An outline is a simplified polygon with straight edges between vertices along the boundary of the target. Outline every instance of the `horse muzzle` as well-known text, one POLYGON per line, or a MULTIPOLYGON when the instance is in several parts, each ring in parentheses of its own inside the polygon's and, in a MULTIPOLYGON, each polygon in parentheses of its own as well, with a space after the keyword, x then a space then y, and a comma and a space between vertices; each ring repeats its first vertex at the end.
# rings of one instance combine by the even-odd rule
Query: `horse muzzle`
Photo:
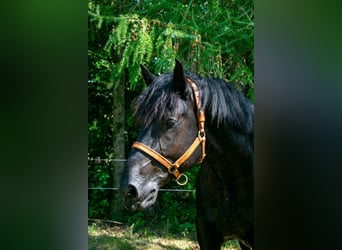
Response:
POLYGON ((125 198, 124 206, 126 209, 133 210, 141 210, 149 207, 153 205, 156 201, 158 193, 158 189, 156 188, 152 188, 143 192, 138 192, 138 188, 135 185, 129 184, 126 190, 122 190, 124 194, 125 198))

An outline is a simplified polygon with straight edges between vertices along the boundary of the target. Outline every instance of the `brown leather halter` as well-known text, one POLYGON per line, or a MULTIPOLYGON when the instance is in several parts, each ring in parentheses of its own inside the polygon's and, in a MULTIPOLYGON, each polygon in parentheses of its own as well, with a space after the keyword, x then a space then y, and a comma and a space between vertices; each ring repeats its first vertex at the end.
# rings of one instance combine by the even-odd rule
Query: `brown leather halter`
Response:
POLYGON ((132 147, 140 150, 144 152, 153 158, 161 164, 167 169, 170 174, 174 175, 176 183, 180 185, 185 185, 188 181, 188 177, 184 174, 179 172, 178 168, 191 156, 199 145, 202 144, 202 154, 197 163, 201 163, 204 159, 206 155, 205 152, 205 142, 206 140, 204 127, 205 123, 205 116, 204 111, 201 106, 201 102, 198 88, 195 82, 187 77, 187 80, 193 90, 194 98, 197 110, 198 134, 191 146, 186 150, 184 154, 177 159, 174 163, 171 162, 163 156, 151 148, 142 143, 137 141, 133 143, 132 147), (180 180, 183 176, 184 180, 182 183, 180 180))

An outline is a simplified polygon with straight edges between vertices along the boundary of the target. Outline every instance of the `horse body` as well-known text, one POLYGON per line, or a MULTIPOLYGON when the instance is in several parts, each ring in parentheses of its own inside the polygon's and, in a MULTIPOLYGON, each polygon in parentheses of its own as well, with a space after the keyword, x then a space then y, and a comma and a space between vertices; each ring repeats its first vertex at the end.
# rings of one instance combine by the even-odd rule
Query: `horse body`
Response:
MULTIPOLYGON (((242 170, 243 164, 252 164, 253 159, 251 157, 250 162, 241 162, 237 156, 239 152, 231 152, 223 151, 219 155, 216 151, 215 155, 211 153, 210 136, 208 139, 208 148, 207 159, 202 163, 197 179, 196 195, 197 209, 197 237, 200 243, 201 249, 220 249, 221 244, 226 240, 231 239, 237 239, 249 247, 253 247, 253 191, 253 175, 251 165, 242 170)), ((234 145, 227 140, 223 140, 224 145, 234 145)), ((221 134, 221 138, 227 138, 227 135, 221 134)))
MULTIPOLYGON (((196 117, 196 106, 192 91, 188 85, 186 79, 191 79, 198 87, 206 118, 205 130, 206 136, 206 156, 202 164, 197 178, 196 195, 197 211, 196 224, 197 236, 201 249, 219 249, 224 241, 228 239, 237 239, 243 243, 242 249, 253 248, 254 243, 253 236, 253 204, 254 198, 253 194, 254 122, 254 107, 241 93, 222 80, 202 77, 191 73, 185 74, 181 65, 177 60, 174 72, 156 77, 142 66, 143 77, 150 87, 137 99, 135 116, 142 126, 137 140, 172 162, 176 161, 190 146, 198 134, 198 117, 196 117)), ((126 196, 126 207, 133 209, 142 209, 151 205, 155 202, 159 188, 171 180, 172 176, 158 161, 138 148, 133 148, 131 152, 121 178, 121 188, 126 196)), ((200 146, 193 153, 179 168, 179 172, 183 173, 195 164, 201 156, 200 146)))
MULTIPOLYGON (((220 249, 221 244, 228 239, 237 239, 244 244, 240 248, 245 249, 251 248, 254 245, 253 206, 254 199, 253 188, 254 128, 254 107, 237 91, 234 95, 239 95, 239 98, 235 97, 235 101, 240 99, 240 103, 236 103, 232 104, 232 95, 225 95, 225 103, 231 103, 230 109, 235 105, 235 109, 240 110, 241 114, 235 113, 236 117, 230 117, 230 122, 227 114, 218 124, 214 122, 208 124, 206 128, 207 142, 207 155, 205 160, 202 164, 197 179, 196 191, 197 205, 197 236, 202 249, 220 249)), ((230 93, 235 92, 230 86, 225 83, 211 85, 216 89, 210 91, 218 91, 224 93, 230 93)), ((206 109, 206 114, 210 115, 212 112, 206 109)), ((228 114, 233 114, 232 109, 228 114)), ((215 116, 215 121, 220 118, 215 116)))

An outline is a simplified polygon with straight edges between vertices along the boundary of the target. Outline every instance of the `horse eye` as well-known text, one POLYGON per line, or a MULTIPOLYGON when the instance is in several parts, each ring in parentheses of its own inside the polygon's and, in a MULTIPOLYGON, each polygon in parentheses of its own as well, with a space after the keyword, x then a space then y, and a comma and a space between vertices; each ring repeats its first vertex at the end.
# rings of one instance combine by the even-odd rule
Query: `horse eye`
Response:
POLYGON ((167 119, 166 124, 167 128, 169 129, 173 127, 176 123, 177 121, 174 119, 167 119))

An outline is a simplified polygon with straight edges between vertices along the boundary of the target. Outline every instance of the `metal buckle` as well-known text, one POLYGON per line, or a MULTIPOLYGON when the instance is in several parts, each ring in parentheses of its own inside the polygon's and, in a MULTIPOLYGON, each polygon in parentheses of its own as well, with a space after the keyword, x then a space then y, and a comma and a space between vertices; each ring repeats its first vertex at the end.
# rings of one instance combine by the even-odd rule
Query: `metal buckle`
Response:
POLYGON ((203 131, 199 130, 198 132, 198 136, 201 140, 205 140, 206 135, 204 129, 203 131))
POLYGON ((177 167, 175 165, 171 165, 169 169, 168 167, 168 171, 169 173, 175 175, 173 174, 177 171, 177 167))

